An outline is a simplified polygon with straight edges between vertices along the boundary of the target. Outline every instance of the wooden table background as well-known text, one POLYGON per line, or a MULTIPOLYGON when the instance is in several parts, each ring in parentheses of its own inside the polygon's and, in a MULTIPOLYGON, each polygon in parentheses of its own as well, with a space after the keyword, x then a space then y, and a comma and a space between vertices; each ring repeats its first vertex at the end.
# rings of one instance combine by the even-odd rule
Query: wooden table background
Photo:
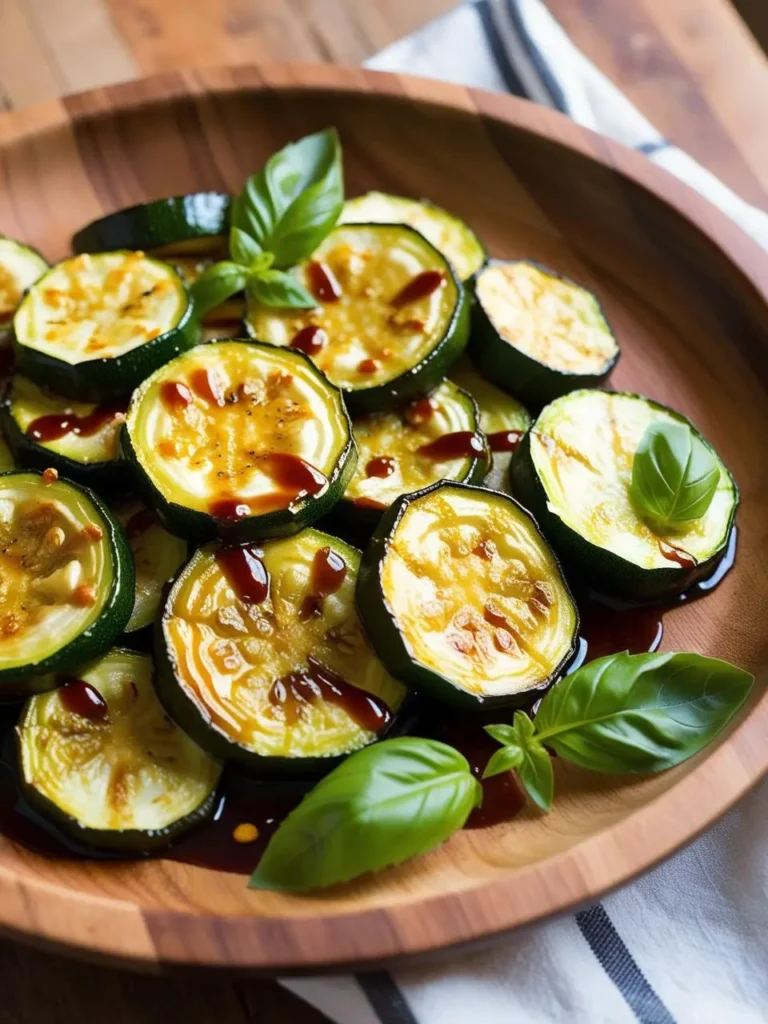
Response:
MULTIPOLYGON (((293 59, 355 64, 454 6, 454 0, 0 0, 0 109, 17 108, 75 91, 180 67, 293 59)), ((768 46, 768 0, 684 0, 545 0, 580 48, 604 70, 665 135, 689 152, 748 200, 768 210, 768 64, 757 40, 768 46)), ((27 950, 7 941, 0 943, 0 1024, 165 1024, 172 1019, 204 1024, 278 1024, 290 1016, 292 1024, 318 1024, 326 1019, 272 982, 143 977, 72 962, 56 956, 27 950)))

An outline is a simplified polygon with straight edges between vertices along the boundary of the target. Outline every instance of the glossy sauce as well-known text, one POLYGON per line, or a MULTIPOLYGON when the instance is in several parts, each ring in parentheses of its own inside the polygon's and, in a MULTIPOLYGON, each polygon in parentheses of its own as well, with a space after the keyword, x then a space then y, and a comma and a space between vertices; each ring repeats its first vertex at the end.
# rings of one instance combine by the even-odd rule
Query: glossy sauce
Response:
POLYGON ((227 403, 222 383, 215 369, 200 367, 192 371, 189 379, 190 385, 195 394, 210 404, 222 407, 227 403))
POLYGON ((388 456, 378 456, 368 461, 365 468, 366 477, 386 478, 390 476, 395 472, 397 464, 395 459, 388 456))
POLYGON ((93 721, 106 720, 108 711, 107 702, 96 688, 86 681, 76 679, 66 683, 58 692, 62 705, 70 712, 93 721))
POLYGON ((491 452, 514 452, 518 446, 524 435, 524 432, 513 430, 502 430, 504 431, 494 432, 486 435, 491 452))
POLYGON ((309 582, 310 592, 302 603, 299 612, 300 621, 305 622, 322 614, 322 599, 338 591, 346 578, 347 567, 343 558, 330 547, 326 546, 317 550, 314 557, 309 582))
POLYGON ((214 518, 237 521, 252 514, 251 506, 241 499, 234 497, 225 496, 214 500, 209 505, 209 512, 214 518))
POLYGON ((186 407, 193 402, 193 397, 192 393, 185 383, 174 381, 165 381, 160 388, 160 396, 161 400, 168 410, 173 412, 186 407))
POLYGON ((125 525, 125 533, 129 540, 132 540, 146 532, 152 527, 158 523, 155 514, 151 508, 141 508, 130 517, 125 525))
POLYGON ((437 461, 441 461, 462 458, 478 457, 483 455, 485 450, 482 437, 477 433, 470 431, 458 431, 443 435, 417 449, 417 453, 437 461))
POLYGON ((216 561, 230 585, 240 599, 249 604, 260 604, 268 598, 270 589, 270 577, 262 559, 263 552, 252 544, 244 544, 220 547, 215 556, 216 561))
POLYGON ((44 443, 57 440, 70 434, 85 437, 90 437, 96 434, 119 415, 124 415, 126 408, 125 404, 106 403, 98 405, 91 413, 81 417, 74 413, 48 414, 37 418, 30 423, 26 430, 26 436, 35 441, 44 443))
POLYGON ((269 692, 269 700, 274 705, 284 705, 288 722, 294 721, 300 716, 302 704, 311 702, 317 697, 339 706, 362 728, 372 732, 379 732, 391 721, 391 711, 382 699, 348 682, 313 656, 309 655, 307 668, 293 672, 274 682, 269 692))
POLYGON ((395 296, 391 301, 391 305, 396 308, 400 308, 427 297, 443 285, 445 278, 442 272, 434 270, 427 270, 421 272, 409 281, 395 296))
POLYGON ((298 456, 290 453, 275 452, 257 456, 253 459, 265 475, 277 486, 274 492, 243 499, 232 495, 222 495, 210 502, 209 513, 217 518, 235 520, 254 515, 289 507, 295 500, 320 493, 326 486, 328 481, 324 474, 298 456))
POLYGON ((585 647, 581 654, 584 661, 591 660, 627 650, 631 654, 645 653, 657 650, 661 643, 664 631, 662 615, 665 609, 657 606, 629 607, 614 606, 595 599, 579 601, 580 623, 580 636, 585 647))
POLYGON ((682 549, 659 539, 658 546, 663 557, 683 568, 692 568, 696 566, 697 562, 696 558, 682 549))
POLYGON ((366 374, 371 374, 376 372, 380 368, 380 364, 376 359, 370 358, 362 359, 357 367, 358 372, 366 374))
POLYGON ((327 264, 311 260, 306 269, 310 290, 315 299, 320 302, 329 303, 338 301, 342 295, 342 289, 332 270, 327 264))
POLYGON ((406 422, 410 425, 416 427, 420 426, 428 422, 439 407, 437 402, 432 398, 428 396, 424 396, 409 403, 405 408, 403 415, 406 422))
POLYGON ((325 330, 315 325, 310 325, 299 330, 293 338, 290 344, 291 348, 301 351, 307 355, 312 356, 320 352, 326 344, 328 340, 328 336, 325 330))

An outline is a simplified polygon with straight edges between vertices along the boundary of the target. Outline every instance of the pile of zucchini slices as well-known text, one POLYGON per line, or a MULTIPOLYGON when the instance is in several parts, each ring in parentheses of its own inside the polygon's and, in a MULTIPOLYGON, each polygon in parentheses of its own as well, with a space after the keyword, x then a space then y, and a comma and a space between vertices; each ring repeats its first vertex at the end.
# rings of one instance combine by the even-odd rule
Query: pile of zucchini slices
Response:
POLYGON ((619 358, 619 346, 595 296, 585 286, 527 260, 490 263, 477 236, 459 218, 427 202, 374 192, 349 200, 338 223, 308 260, 290 271, 316 300, 313 308, 275 308, 241 294, 199 318, 189 286, 226 251, 230 196, 204 192, 131 207, 90 224, 74 236, 74 255, 51 267, 36 251, 9 239, 0 239, 0 355, 10 367, 0 408, 0 697, 23 702, 16 730, 18 784, 25 807, 78 848, 144 855, 211 818, 225 767, 264 780, 317 778, 347 754, 410 724, 413 692, 470 711, 530 703, 567 671, 578 645, 579 613, 561 564, 573 583, 634 601, 680 593, 711 570, 726 548, 738 499, 733 478, 719 459, 720 484, 707 512, 672 535, 655 532, 634 508, 629 492, 632 456, 649 424, 688 421, 645 397, 599 390, 619 358))

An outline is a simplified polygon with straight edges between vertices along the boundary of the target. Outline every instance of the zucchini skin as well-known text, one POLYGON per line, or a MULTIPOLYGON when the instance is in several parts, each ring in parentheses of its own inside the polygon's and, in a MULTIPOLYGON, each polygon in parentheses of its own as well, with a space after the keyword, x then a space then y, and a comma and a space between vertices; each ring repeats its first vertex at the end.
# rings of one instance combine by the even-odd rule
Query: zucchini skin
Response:
POLYGON ((178 324, 171 330, 120 356, 83 361, 77 364, 70 364, 17 342, 14 334, 14 349, 17 372, 38 384, 46 386, 66 397, 93 402, 127 396, 150 374, 171 359, 197 344, 201 333, 200 325, 191 298, 187 308, 178 324))
POLYGON ((146 250, 192 239, 225 234, 228 230, 231 196, 213 191, 171 197, 122 209, 91 222, 72 236, 73 253, 108 251, 114 249, 146 250))
MULTIPOLYGON (((564 588, 576 611, 576 621, 570 650, 557 671, 536 686, 514 694, 485 697, 468 693, 445 676, 423 665, 414 659, 407 643, 396 623, 394 614, 383 594, 381 574, 391 541, 409 505, 414 501, 444 486, 492 495, 513 505, 528 517, 542 540, 546 543, 544 535, 530 512, 511 496, 479 487, 450 481, 437 483, 419 491, 401 496, 384 514, 363 553, 356 588, 356 603, 366 634, 378 656, 391 675, 425 696, 467 712, 481 712, 498 708, 519 708, 529 706, 541 697, 563 674, 578 649, 579 625, 578 610, 565 577, 563 581, 564 588)), ((558 558, 553 554, 554 563, 559 567, 558 558)))
POLYGON ((342 389, 346 404, 352 415, 391 410, 401 403, 433 390, 447 375, 453 365, 467 347, 470 334, 470 300, 467 291, 450 263, 446 260, 445 265, 455 282, 458 298, 450 321, 442 337, 424 359, 392 381, 370 388, 356 389, 342 389))
MULTIPOLYGON (((549 510, 547 494, 535 468, 531 454, 529 430, 514 453, 510 466, 509 485, 512 493, 537 519, 543 532, 561 559, 567 572, 582 579, 592 588, 608 596, 639 603, 652 603, 676 596, 710 575, 726 551, 739 501, 738 487, 732 477, 735 499, 724 543, 712 556, 689 568, 646 568, 636 565, 613 552, 594 544, 569 526, 555 513, 549 510)), ((675 411, 644 398, 651 406, 670 412, 675 411)), ((709 448, 708 442, 688 423, 698 438, 709 448)))
MULTIPOLYGON (((314 523, 332 509, 340 499, 353 475, 357 459, 357 450, 354 442, 351 422, 342 402, 342 409, 347 427, 347 442, 330 478, 327 489, 319 496, 306 498, 294 509, 290 507, 236 521, 217 518, 206 512, 186 507, 165 498, 143 469, 125 422, 121 430, 121 452, 132 468, 136 489, 146 503, 153 508, 162 524, 172 533, 198 543, 220 537, 229 541, 249 541, 289 536, 314 523)), ((292 355, 302 357, 311 372, 322 378, 325 386, 338 393, 339 389, 332 385, 305 354, 292 351, 292 355)), ((233 342, 274 350, 275 347, 248 339, 220 339, 207 343, 213 346, 220 341, 233 342)))
MULTIPOLYGON (((622 353, 618 350, 603 372, 596 374, 577 374, 547 366, 520 350, 500 336, 475 292, 472 307, 472 330, 469 346, 469 353, 479 372, 497 386, 537 409, 571 391, 598 387, 610 377, 622 353)), ((507 262, 531 264, 548 275, 583 289, 579 283, 534 260, 516 260, 512 261, 490 261, 486 266, 507 262)), ((486 267, 481 267, 473 279, 476 286, 478 276, 486 267)))
POLYGON ((56 468, 60 476, 89 488, 97 488, 111 494, 126 490, 126 464, 121 458, 103 462, 83 463, 55 451, 29 438, 21 429, 12 414, 10 404, 12 380, 9 380, 0 399, 0 427, 16 462, 20 467, 42 471, 50 467, 56 468))
MULTIPOLYGON (((135 577, 133 557, 128 541, 122 528, 98 496, 88 488, 67 480, 71 487, 78 490, 90 501, 98 515, 113 556, 113 580, 109 595, 99 616, 91 625, 68 644, 42 661, 30 664, 24 668, 11 668, 0 670, 0 699, 24 698, 32 694, 53 689, 59 684, 55 674, 68 671, 106 652, 123 632, 132 612, 135 589, 135 577)), ((43 476, 37 470, 28 471, 43 476)))

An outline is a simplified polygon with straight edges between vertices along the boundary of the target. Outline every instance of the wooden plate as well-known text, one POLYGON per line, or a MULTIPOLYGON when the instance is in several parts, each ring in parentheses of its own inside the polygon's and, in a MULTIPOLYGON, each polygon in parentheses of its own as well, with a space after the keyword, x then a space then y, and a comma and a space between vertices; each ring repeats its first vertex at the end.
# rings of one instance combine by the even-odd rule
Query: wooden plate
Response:
MULTIPOLYGON (((495 256, 531 256, 594 287, 619 334, 624 353, 613 384, 658 398, 692 417, 734 471, 742 492, 738 565, 712 597, 667 614, 664 647, 721 656, 766 677, 768 643, 768 258, 733 225, 680 183, 639 156, 523 101, 405 77, 328 67, 277 66, 170 75, 85 94, 0 119, 0 230, 39 247, 51 259, 66 255, 72 230, 117 207, 200 188, 238 190, 245 176, 285 141, 333 123, 343 137, 348 195, 371 188, 428 197, 467 218, 495 256)), ((329 893, 300 898, 246 890, 244 878, 161 860, 123 864, 43 859, 0 838, 0 925, 19 938, 143 965, 196 964, 276 971, 338 967, 425 952, 493 935, 588 901, 646 869, 700 832, 759 780, 768 768, 768 700, 761 687, 751 710, 708 755, 652 780, 618 781, 558 766, 558 800, 548 817, 527 811, 506 827, 460 833, 432 855, 329 893)))

